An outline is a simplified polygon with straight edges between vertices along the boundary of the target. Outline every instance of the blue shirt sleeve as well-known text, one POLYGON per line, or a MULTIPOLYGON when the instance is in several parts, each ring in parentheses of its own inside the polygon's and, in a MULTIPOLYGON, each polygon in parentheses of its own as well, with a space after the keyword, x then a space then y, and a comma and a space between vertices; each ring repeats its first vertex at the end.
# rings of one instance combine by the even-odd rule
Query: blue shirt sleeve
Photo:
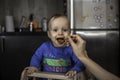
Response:
MULTIPOLYGON (((73 51, 72 51, 72 58, 74 62, 74 67, 71 70, 74 70, 77 71, 77 73, 85 70, 85 67, 84 64, 74 55, 73 51)), ((72 49, 71 49, 72 50, 72 49)))
POLYGON ((43 52, 45 48, 44 49, 45 45, 43 44, 39 47, 38 48, 35 52, 35 54, 33 54, 33 55, 30 62, 30 66, 35 66, 33 67, 39 68, 40 66, 40 64, 42 60, 43 56, 43 52))

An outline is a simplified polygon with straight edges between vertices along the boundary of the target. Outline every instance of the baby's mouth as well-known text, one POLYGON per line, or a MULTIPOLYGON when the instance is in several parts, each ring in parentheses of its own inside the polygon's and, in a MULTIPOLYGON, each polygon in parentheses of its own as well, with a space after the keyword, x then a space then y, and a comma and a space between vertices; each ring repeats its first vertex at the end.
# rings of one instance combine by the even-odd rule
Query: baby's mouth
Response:
POLYGON ((57 38, 57 40, 59 44, 63 44, 65 42, 65 38, 57 38))

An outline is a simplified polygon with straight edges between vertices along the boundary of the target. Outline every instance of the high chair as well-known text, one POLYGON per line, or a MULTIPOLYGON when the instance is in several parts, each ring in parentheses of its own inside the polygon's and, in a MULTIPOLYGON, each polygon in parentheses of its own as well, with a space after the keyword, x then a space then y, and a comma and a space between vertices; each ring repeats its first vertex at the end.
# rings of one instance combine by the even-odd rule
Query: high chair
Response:
POLYGON ((76 80, 76 75, 73 77, 68 77, 63 74, 58 73, 54 73, 44 72, 36 72, 29 75, 26 75, 26 71, 24 70, 21 75, 21 79, 19 80, 29 80, 31 78, 34 80, 36 80, 38 78, 48 78, 48 80, 54 80, 52 79, 57 80, 76 80))

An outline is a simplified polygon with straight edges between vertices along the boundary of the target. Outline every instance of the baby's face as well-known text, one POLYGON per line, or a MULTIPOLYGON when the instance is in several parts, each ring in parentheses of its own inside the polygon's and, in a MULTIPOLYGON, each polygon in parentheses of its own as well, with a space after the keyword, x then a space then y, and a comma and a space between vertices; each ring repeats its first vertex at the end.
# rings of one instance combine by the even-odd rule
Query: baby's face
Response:
POLYGON ((68 37, 70 33, 70 29, 69 24, 67 19, 63 17, 58 17, 60 18, 57 18, 51 22, 51 26, 48 32, 48 35, 49 37, 52 41, 55 47, 60 47, 65 46, 67 37, 68 37))

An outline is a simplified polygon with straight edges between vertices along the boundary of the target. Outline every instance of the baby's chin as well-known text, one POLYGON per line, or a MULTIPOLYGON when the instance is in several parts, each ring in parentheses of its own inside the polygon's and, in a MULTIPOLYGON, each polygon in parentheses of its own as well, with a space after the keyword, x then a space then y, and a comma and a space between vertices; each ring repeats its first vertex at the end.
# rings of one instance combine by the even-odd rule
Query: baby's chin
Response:
POLYGON ((56 47, 65 47, 66 46, 66 42, 62 43, 57 42, 57 43, 53 45, 56 47))

